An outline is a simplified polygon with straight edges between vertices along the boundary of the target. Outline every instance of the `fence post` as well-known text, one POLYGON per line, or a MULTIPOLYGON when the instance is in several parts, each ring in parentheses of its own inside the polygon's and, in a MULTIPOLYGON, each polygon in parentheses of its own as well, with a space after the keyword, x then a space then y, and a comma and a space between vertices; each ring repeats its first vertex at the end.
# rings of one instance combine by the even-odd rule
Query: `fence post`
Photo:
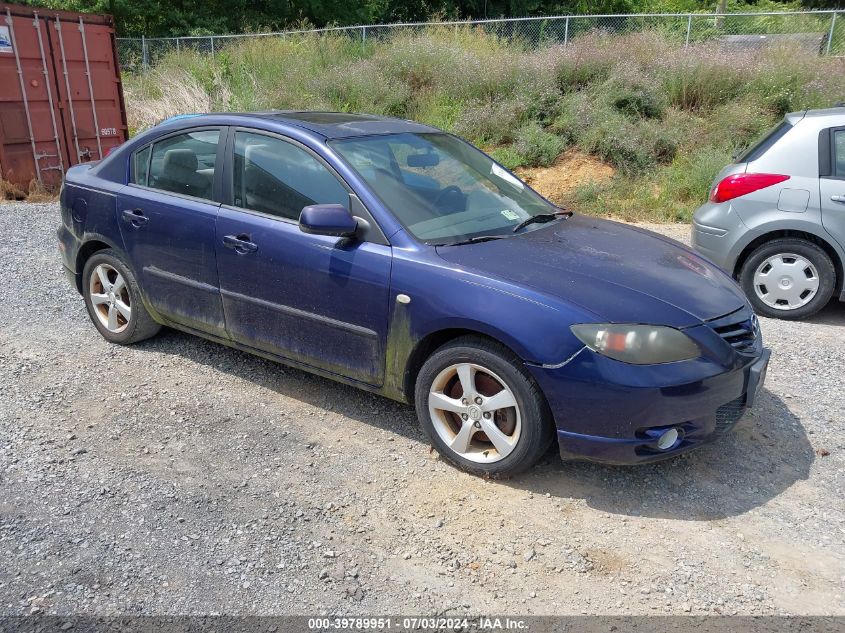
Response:
POLYGON ((832 17, 828 39, 826 47, 826 55, 829 56, 831 51, 832 38, 833 38, 837 14, 836 12, 833 12, 832 17))
POLYGON ((210 42, 211 54, 214 55, 215 53, 214 41, 214 37, 212 35, 210 38, 210 42))
POLYGON ((180 44, 181 38, 176 37, 176 48, 178 54, 180 51, 180 44))
POLYGON ((568 15, 565 20, 564 46, 568 46, 569 28, 569 24, 570 18, 568 15))
POLYGON ((148 65, 148 57, 147 44, 146 39, 144 35, 142 35, 142 68, 147 71, 148 65))
POLYGON ((365 44, 366 42, 366 26, 362 26, 362 44, 365 44))
POLYGON ((692 20, 692 14, 688 14, 687 32, 686 30, 685 49, 689 46, 691 32, 692 20))

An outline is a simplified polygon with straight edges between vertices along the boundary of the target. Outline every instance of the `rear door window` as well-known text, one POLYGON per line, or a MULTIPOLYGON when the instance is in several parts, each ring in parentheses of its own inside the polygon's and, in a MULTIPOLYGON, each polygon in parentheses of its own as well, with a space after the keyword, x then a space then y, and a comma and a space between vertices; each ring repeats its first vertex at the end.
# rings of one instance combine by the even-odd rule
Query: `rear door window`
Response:
POLYGON ((220 130, 200 130, 172 136, 153 144, 147 185, 153 188, 193 197, 211 200, 212 195, 218 143, 220 134, 220 130))
POLYGON ((783 120, 776 126, 770 130, 743 152, 736 160, 737 163, 744 163, 751 162, 760 158, 792 128, 792 124, 785 120, 783 120))

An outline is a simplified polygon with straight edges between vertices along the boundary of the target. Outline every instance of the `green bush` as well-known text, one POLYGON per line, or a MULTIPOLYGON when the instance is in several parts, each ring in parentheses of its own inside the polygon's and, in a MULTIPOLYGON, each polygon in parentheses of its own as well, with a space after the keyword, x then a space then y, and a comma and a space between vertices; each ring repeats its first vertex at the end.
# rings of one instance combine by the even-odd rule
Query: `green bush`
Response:
POLYGON ((532 122, 521 128, 517 134, 514 149, 520 156, 524 157, 524 165, 529 167, 542 166, 547 166, 553 163, 567 145, 562 137, 546 131, 537 122, 532 122))
POLYGON ((624 114, 633 117, 658 118, 662 116, 667 106, 665 93, 657 80, 635 65, 630 63, 620 63, 613 71, 608 80, 599 87, 600 98, 624 114))
POLYGON ((519 129, 527 117, 527 107, 524 101, 518 98, 511 98, 497 101, 473 102, 463 104, 462 110, 457 116, 451 128, 458 134, 478 144, 485 145, 494 145, 513 142, 519 129))
POLYGON ((498 147, 488 152, 491 157, 508 169, 512 170, 522 166, 526 165, 526 158, 515 149, 512 147, 498 147))
POLYGON ((676 220, 690 221, 689 210, 706 200, 709 190, 716 175, 728 164, 732 162, 732 157, 730 153, 724 150, 713 148, 706 148, 689 155, 683 155, 676 158, 661 175, 662 186, 661 191, 661 197, 664 202, 670 204, 678 202, 687 203, 677 210, 676 220))
POLYGON ((679 132, 664 125, 659 121, 645 119, 631 120, 618 112, 607 116, 586 130, 578 137, 577 142, 583 149, 600 157, 605 161, 626 172, 633 173, 645 171, 656 165, 671 162, 678 150, 679 140, 679 132))
POLYGON ((377 114, 404 117, 412 94, 411 88, 406 84, 392 77, 385 76, 376 62, 372 60, 361 60, 347 67, 329 69, 318 77, 311 85, 316 94, 323 95, 330 105, 329 109, 346 112, 366 112, 377 114))

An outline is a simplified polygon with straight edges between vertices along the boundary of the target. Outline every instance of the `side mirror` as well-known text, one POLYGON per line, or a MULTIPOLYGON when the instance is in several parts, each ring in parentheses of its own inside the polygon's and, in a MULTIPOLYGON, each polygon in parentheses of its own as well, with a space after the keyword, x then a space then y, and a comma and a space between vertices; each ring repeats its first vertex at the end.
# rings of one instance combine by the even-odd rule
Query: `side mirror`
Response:
POLYGON ((319 204, 304 207, 299 217, 299 227, 302 232, 310 234, 340 237, 350 237, 355 235, 358 228, 358 222, 345 206, 337 204, 319 204))

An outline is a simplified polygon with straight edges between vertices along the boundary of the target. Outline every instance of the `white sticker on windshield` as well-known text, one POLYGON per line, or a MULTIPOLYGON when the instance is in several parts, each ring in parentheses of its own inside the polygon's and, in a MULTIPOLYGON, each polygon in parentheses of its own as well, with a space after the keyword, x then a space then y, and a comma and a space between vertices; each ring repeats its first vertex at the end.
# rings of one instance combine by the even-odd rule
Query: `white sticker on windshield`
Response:
POLYGON ((520 216, 515 212, 509 209, 505 209, 500 212, 505 218, 509 220, 514 221, 518 220, 520 216))
POLYGON ((520 190, 524 190, 524 185, 520 180, 498 165, 494 163, 490 172, 520 190))

